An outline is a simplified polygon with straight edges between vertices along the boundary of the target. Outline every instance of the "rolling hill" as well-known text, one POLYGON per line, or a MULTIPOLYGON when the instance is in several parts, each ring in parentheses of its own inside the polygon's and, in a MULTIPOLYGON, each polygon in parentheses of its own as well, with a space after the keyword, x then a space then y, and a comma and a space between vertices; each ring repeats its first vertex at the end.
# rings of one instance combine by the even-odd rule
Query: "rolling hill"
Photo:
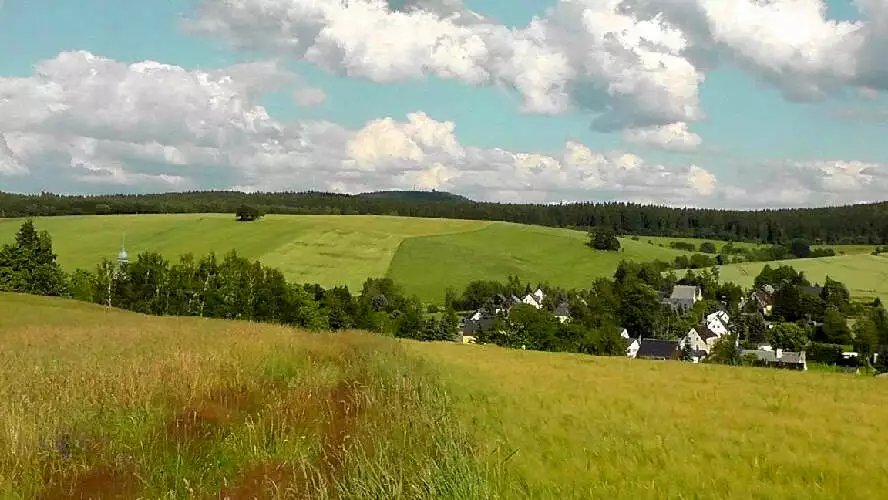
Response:
MULTIPOLYGON (((569 287, 587 287, 594 278, 611 275, 620 259, 650 260, 656 258, 671 260, 681 252, 627 239, 623 239, 623 251, 616 253, 595 251, 585 246, 587 234, 577 231, 496 222, 368 216, 299 216, 271 215, 250 223, 236 222, 231 215, 186 215, 65 216, 34 219, 36 226, 51 233, 59 261, 64 269, 92 268, 106 257, 115 258, 125 235, 127 249, 131 255, 144 251, 158 251, 171 260, 188 251, 199 256, 214 250, 218 255, 234 249, 241 254, 282 270, 288 278, 297 282, 315 282, 328 286, 344 284, 356 291, 367 277, 391 276, 412 293, 429 302, 440 302, 448 285, 460 289, 470 281, 480 279, 504 279, 513 273, 528 281, 541 281, 569 287)), ((0 219, 0 241, 9 241, 21 223, 21 219, 0 219)))
POLYGON ((0 498, 390 498, 394 499, 595 498, 879 498, 888 486, 880 458, 888 440, 881 428, 888 417, 888 385, 881 379, 822 373, 605 358, 442 343, 420 343, 352 332, 308 334, 279 326, 195 318, 151 317, 60 299, 0 294, 0 498))
POLYGON ((773 268, 782 265, 789 265, 805 274, 810 281, 822 284, 827 276, 845 283, 853 297, 861 299, 872 299, 879 296, 883 302, 888 300, 888 255, 850 254, 814 259, 796 259, 780 261, 732 264, 719 267, 720 280, 733 282, 745 287, 752 286, 755 278, 766 264, 773 268))

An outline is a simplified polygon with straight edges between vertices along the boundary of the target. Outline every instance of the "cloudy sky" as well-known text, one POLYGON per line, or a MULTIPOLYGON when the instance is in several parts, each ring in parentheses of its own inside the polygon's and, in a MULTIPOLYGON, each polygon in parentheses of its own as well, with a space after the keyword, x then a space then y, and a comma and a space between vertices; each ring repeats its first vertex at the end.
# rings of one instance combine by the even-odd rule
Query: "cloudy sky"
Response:
POLYGON ((177 191, 199 189, 367 191, 381 189, 435 189, 461 193, 479 201, 540 202, 619 200, 686 206, 739 208, 820 205, 879 200, 888 188, 888 0, 169 0, 146 2, 112 0, 0 0, 0 190, 22 192, 100 193, 177 191))

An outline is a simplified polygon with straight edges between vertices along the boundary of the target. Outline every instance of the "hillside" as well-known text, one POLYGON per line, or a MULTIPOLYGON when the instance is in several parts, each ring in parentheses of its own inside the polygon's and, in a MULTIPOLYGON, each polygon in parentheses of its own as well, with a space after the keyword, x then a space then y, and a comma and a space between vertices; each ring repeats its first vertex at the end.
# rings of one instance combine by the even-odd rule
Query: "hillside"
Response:
POLYGON ((879 296, 883 302, 888 301, 888 255, 853 254, 849 251, 847 255, 814 259, 797 259, 780 261, 733 264, 719 267, 720 279, 724 281, 733 282, 746 287, 752 286, 755 278, 766 264, 773 268, 782 265, 789 265, 805 274, 810 281, 822 284, 827 276, 844 283, 849 289, 853 297, 861 299, 872 299, 879 296))
POLYGON ((648 261, 658 259, 670 261, 683 252, 621 237, 621 252, 594 251, 587 246, 588 236, 584 232, 504 223, 494 223, 483 228, 469 232, 411 238, 403 242, 394 257, 388 275, 397 282, 409 284, 409 289, 427 300, 442 300, 445 287, 452 287, 459 291, 473 279, 504 279, 511 274, 519 276, 523 281, 548 283, 569 288, 589 288, 594 279, 601 277, 611 277, 621 260, 648 261))
MULTIPOLYGON (((186 252, 201 255, 214 251, 220 255, 234 248, 244 256, 282 270, 289 279, 328 286, 346 284, 353 290, 358 289, 367 277, 392 276, 410 292, 429 302, 442 302, 445 288, 451 286, 461 288, 473 279, 504 279, 513 273, 527 281, 548 281, 555 285, 574 287, 588 286, 593 278, 611 275, 620 259, 649 260, 655 258, 670 260, 682 252, 623 239, 624 252, 614 253, 594 251, 585 246, 587 235, 579 231, 513 224, 441 219, 426 219, 377 216, 293 216, 271 215, 250 223, 236 222, 231 215, 184 214, 59 217, 35 219, 36 227, 50 231, 61 264, 65 269, 92 268, 106 257, 115 258, 125 234, 127 251, 132 255, 145 251, 158 251, 171 260, 186 252)), ((16 219, 0 219, 0 242, 10 241, 22 221, 16 219)))
POLYGON ((393 190, 391 191, 379 191, 364 193, 355 196, 359 198, 396 200, 407 201, 431 201, 470 202, 472 201, 464 196, 442 191, 407 191, 393 190))
POLYGON ((888 484, 880 458, 888 439, 880 430, 888 414, 888 385, 884 380, 834 374, 592 357, 451 344, 422 344, 410 342, 407 346, 438 369, 451 392, 452 408, 490 464, 505 464, 495 484, 506 498, 617 498, 636 499, 685 498, 881 498, 888 484))
POLYGON ((408 499, 569 498, 676 498, 690 495, 702 498, 878 498, 888 486, 880 458, 888 439, 881 429, 888 416, 888 385, 875 378, 557 354, 465 345, 403 341, 357 333, 309 334, 275 326, 192 318, 150 317, 64 300, 0 294, 0 423, 6 431, 0 442, 0 498, 403 498, 408 499))
POLYGON ((358 195, 312 192, 266 192, 207 191, 199 192, 99 195, 91 196, 44 193, 28 195, 0 192, 0 217, 20 217, 104 214, 215 213, 231 214, 244 203, 251 204, 265 213, 282 214, 381 215, 497 221, 558 227, 610 227, 622 235, 710 238, 729 241, 785 243, 794 238, 802 238, 813 243, 834 244, 888 244, 888 233, 884 221, 888 215, 888 202, 826 207, 752 211, 670 207, 617 202, 592 202, 549 204, 478 202, 454 199, 452 194, 422 192, 399 192, 358 195))

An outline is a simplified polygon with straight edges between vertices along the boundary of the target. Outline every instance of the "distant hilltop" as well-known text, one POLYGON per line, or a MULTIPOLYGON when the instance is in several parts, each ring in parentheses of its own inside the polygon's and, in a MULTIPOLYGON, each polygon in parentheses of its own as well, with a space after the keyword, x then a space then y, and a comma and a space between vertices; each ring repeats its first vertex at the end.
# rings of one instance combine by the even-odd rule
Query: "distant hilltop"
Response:
POLYGON ((360 198, 387 199, 409 201, 442 201, 465 202, 471 202, 472 200, 464 196, 442 191, 433 190, 429 191, 405 190, 393 190, 389 191, 378 191, 363 193, 356 196, 360 198))

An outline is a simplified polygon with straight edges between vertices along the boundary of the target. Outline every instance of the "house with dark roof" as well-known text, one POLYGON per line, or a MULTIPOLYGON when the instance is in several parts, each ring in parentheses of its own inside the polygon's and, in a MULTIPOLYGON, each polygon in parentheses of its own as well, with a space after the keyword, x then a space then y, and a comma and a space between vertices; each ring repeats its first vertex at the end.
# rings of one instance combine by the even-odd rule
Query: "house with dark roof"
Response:
POLYGON ((816 286, 803 286, 799 287, 800 293, 815 297, 820 298, 822 293, 823 288, 815 285, 816 286))
POLYGON ((666 300, 675 312, 680 314, 689 311, 698 301, 702 300, 702 292, 700 287, 691 285, 675 285, 670 296, 666 300))
POLYGON ((489 331, 496 324, 496 316, 483 308, 474 312, 462 320, 460 327, 460 334, 457 339, 459 343, 475 343, 477 334, 483 331, 489 331))
POLYGON ((567 322, 570 318, 570 310, 569 305, 565 302, 563 302, 553 311, 553 315, 562 323, 567 322))
POLYGON ((783 351, 782 349, 768 350, 762 348, 755 350, 741 350, 741 356, 755 356, 758 364, 770 367, 807 371, 806 355, 804 351, 799 352, 783 351))
POLYGON ((674 341, 655 339, 641 339, 639 347, 635 357, 639 359, 664 360, 674 359, 678 359, 680 355, 679 345, 678 341, 674 341))

